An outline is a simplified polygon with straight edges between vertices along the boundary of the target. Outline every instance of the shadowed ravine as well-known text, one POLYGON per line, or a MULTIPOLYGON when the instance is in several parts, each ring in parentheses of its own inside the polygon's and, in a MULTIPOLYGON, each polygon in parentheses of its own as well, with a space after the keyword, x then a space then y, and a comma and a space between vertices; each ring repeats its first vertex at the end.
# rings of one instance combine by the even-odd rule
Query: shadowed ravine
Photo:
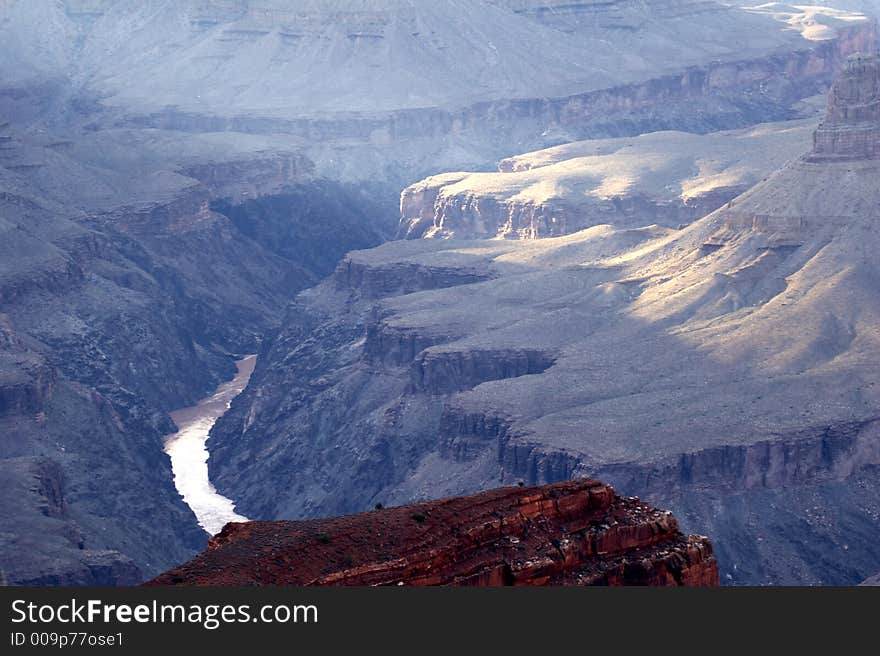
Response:
POLYGON ((212 535, 218 533, 228 521, 247 521, 247 518, 235 512, 235 505, 232 500, 218 493, 209 480, 207 462, 210 455, 206 447, 208 435, 216 420, 228 410, 232 401, 246 386, 255 366, 256 355, 250 355, 236 362, 237 374, 233 379, 219 386, 214 394, 199 401, 196 405, 176 410, 170 414, 179 431, 166 436, 165 451, 171 459, 175 485, 186 503, 196 515, 199 525, 212 535))

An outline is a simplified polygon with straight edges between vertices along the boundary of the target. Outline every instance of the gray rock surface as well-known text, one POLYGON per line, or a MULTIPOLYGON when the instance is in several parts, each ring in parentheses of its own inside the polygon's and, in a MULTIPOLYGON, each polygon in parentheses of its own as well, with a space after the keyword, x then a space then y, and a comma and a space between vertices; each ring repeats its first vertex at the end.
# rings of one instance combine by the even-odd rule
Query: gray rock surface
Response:
MULTIPOLYGON (((388 234, 383 194, 439 170, 486 165, 504 156, 584 137, 632 135, 660 129, 707 131, 791 118, 798 102, 823 90, 845 56, 876 43, 876 28, 861 16, 781 7, 752 12, 708 2, 612 2, 563 31, 537 5, 495 0, 431 3, 339 0, 292 5, 276 0, 174 2, 167 0, 0 1, 0 437, 0 567, 7 582, 124 583, 183 561, 205 539, 173 489, 160 438, 170 427, 167 410, 191 403, 232 373, 233 356, 254 350, 277 327, 290 297, 330 272, 344 251, 374 245, 388 234), (357 188, 316 178, 363 181, 357 188)), ((558 280, 543 279, 542 265, 518 262, 519 254, 475 245, 459 251, 431 246, 351 258, 316 295, 304 297, 309 312, 289 311, 300 339, 285 332, 266 351, 298 345, 296 382, 278 412, 289 415, 304 404, 342 402, 347 418, 309 420, 310 440, 325 447, 319 468, 353 463, 338 507, 401 484, 403 471, 442 469, 448 456, 468 463, 469 475, 441 474, 450 491, 499 474, 477 432, 508 439, 508 421, 454 409, 444 399, 550 374, 565 363, 565 322, 540 323, 543 310, 568 302, 541 289, 584 290, 575 265, 558 280), (464 351, 448 345, 484 330, 487 306, 479 301, 457 302, 448 320, 436 321, 447 300, 485 284, 521 312, 534 302, 518 294, 530 286, 543 300, 524 317, 539 331, 522 343, 510 310, 488 324, 503 337, 464 351), (399 427, 374 433, 372 412, 387 413, 379 394, 415 400, 408 410, 382 414, 399 427), (393 305, 419 298, 419 289, 438 295, 438 305, 399 311, 393 305), (326 393, 350 363, 370 367, 346 380, 342 396, 326 393), (451 431, 442 441, 423 429, 426 417, 451 431), (354 428, 343 442, 332 431, 350 419, 354 428)), ((594 260, 664 236, 661 228, 590 234, 586 248, 594 260)), ((609 314, 641 287, 597 270, 599 286, 588 294, 609 314)), ((320 487, 336 483, 316 475, 302 504, 308 513, 330 508, 320 487)), ((420 473, 394 495, 411 498, 432 489, 420 473)), ((282 453, 265 461, 290 480, 282 453)), ((847 329, 828 327, 832 343, 846 341, 847 329)), ((590 331, 595 307, 589 302, 581 328, 590 331)), ((561 244, 562 261, 582 245, 561 244)), ((278 495, 264 487, 266 505, 278 495)))
MULTIPOLYGON (((673 227, 692 222, 722 206, 801 153, 815 126, 817 118, 761 125, 741 130, 700 135, 673 131, 651 133, 634 137, 580 141, 501 160, 498 172, 454 172, 433 176, 409 186, 401 195, 401 221, 397 236, 408 238, 535 238, 559 236, 609 222, 624 228, 652 223, 673 227)), ((812 111, 812 102, 804 110, 812 111)))
POLYGON ((704 0, 651 0, 647 2, 567 3, 559 21, 540 4, 498 0, 407 2, 400 0, 320 0, 292 5, 282 0, 234 0, 226 2, 108 0, 41 3, 8 0, 0 13, 0 66, 9 91, 0 101, 14 105, 10 113, 29 115, 59 107, 68 122, 88 108, 90 130, 171 130, 179 143, 183 133, 210 134, 233 145, 254 138, 287 151, 304 148, 320 174, 348 180, 390 180, 404 185, 441 170, 478 168, 507 155, 584 138, 630 135, 666 129, 705 132, 791 117, 791 103, 824 91, 842 56, 869 48, 876 39, 876 27, 862 15, 837 10, 782 6, 752 10, 704 0))
MULTIPOLYGON (((880 501, 880 396, 877 287, 880 240, 877 191, 880 160, 817 160, 808 152, 726 206, 683 229, 595 227, 566 236, 528 241, 421 240, 397 242, 351 254, 332 279, 300 295, 277 338, 265 347, 252 382, 211 434, 211 475, 250 517, 272 518, 326 515, 488 487, 501 482, 544 482, 591 474, 675 511, 687 528, 714 536, 723 578, 734 583, 858 583, 878 568, 880 501), (467 275, 419 276, 419 286, 363 286, 371 269, 466 271, 467 275)), ((870 88, 871 71, 855 60, 837 85, 845 85, 854 70, 870 88)), ((827 125, 840 110, 841 86, 832 91, 827 125)))
POLYGON ((196 401, 233 373, 233 355, 254 351, 263 335, 276 327, 283 305, 296 293, 330 272, 347 249, 381 241, 384 228, 366 215, 377 205, 354 190, 311 179, 311 164, 301 156, 242 149, 212 161, 210 138, 197 148, 175 153, 158 134, 133 155, 125 135, 74 135, 9 125, 0 130, 0 355, 0 569, 6 582, 20 584, 131 584, 184 560, 207 540, 173 486, 170 464, 162 449, 162 436, 173 427, 167 411, 196 401))
POLYGON ((727 62, 761 58, 830 38, 856 20, 858 15, 841 11, 781 6, 750 10, 708 0, 616 0, 605 3, 573 3, 576 11, 555 19, 542 6, 557 4, 493 0, 414 2, 403 0, 309 0, 292 4, 284 0, 249 0, 184 2, 120 0, 95 3, 91 0, 39 3, 16 0, 5 2, 2 34, 9 57, 2 63, 9 80, 71 72, 75 81, 94 91, 106 103, 147 112, 175 105, 183 112, 280 117, 470 105, 484 101, 567 96, 626 83, 649 80, 715 59, 727 62))

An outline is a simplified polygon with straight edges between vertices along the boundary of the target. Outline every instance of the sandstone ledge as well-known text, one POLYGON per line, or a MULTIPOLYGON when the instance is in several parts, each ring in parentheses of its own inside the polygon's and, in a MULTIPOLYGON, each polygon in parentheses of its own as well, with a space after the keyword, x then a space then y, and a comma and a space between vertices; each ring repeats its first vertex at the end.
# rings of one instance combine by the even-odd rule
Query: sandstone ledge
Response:
POLYGON ((516 487, 331 519, 229 524, 210 541, 208 549, 188 563, 154 579, 150 585, 619 585, 693 586, 718 584, 718 570, 708 538, 683 535, 673 514, 653 508, 635 498, 620 498, 609 485, 587 479, 540 487, 516 487))

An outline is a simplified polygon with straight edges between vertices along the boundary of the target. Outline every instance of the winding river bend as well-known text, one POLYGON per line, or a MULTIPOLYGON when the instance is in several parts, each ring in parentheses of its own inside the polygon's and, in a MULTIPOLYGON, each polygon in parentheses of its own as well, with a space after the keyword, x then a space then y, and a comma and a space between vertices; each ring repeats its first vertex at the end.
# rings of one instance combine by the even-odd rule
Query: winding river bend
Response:
POLYGON ((218 418, 228 410, 232 401, 246 386, 255 366, 257 356, 251 355, 236 362, 237 374, 233 379, 219 386, 215 392, 193 406, 179 409, 169 413, 179 430, 165 437, 164 450, 170 457, 176 487, 185 502, 193 511, 200 526, 213 536, 227 523, 249 521, 246 517, 235 512, 234 502, 218 493, 209 480, 207 462, 209 455, 206 445, 209 432, 218 418))

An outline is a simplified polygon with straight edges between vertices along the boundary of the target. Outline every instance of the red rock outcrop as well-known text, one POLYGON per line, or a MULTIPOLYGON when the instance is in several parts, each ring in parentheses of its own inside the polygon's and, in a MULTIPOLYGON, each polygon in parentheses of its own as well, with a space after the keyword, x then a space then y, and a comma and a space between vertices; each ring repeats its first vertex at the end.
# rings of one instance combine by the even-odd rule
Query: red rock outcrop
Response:
POLYGON ((208 550, 186 564, 154 579, 150 585, 617 585, 700 586, 718 585, 718 570, 709 539, 699 536, 683 536, 673 515, 644 504, 637 499, 619 497, 610 486, 587 478, 548 486, 504 488, 473 495, 323 520, 230 523, 210 541, 208 550))

